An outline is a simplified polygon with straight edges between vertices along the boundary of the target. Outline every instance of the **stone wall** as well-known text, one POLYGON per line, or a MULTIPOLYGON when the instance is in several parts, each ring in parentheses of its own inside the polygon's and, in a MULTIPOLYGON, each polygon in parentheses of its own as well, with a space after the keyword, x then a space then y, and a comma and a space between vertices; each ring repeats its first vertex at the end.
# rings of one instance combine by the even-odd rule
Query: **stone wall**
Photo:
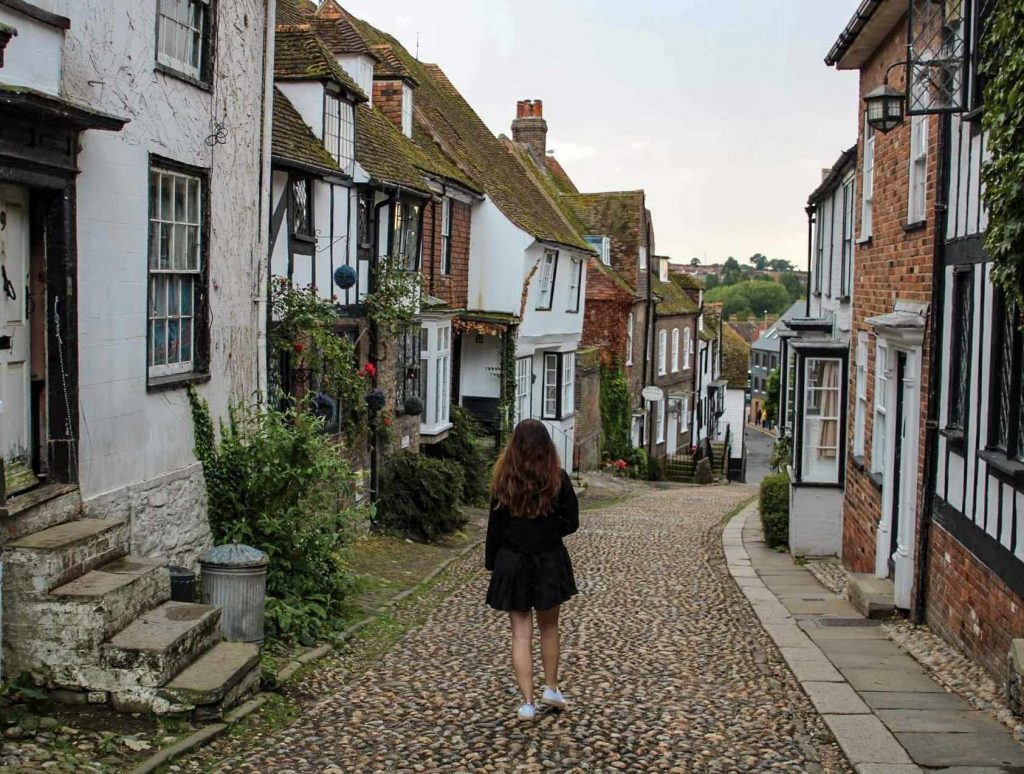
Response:
POLYGON ((195 568, 199 556, 214 543, 207 516, 207 496, 201 464, 196 463, 187 467, 88 499, 83 504, 86 517, 130 521, 130 552, 138 556, 168 559, 168 563, 195 568))

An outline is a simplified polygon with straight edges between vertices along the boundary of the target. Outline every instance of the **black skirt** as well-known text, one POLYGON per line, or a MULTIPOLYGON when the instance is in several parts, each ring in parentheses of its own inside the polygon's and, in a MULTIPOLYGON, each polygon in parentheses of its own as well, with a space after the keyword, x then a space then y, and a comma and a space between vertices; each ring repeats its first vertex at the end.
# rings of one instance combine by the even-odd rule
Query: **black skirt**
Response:
POLYGON ((534 553, 518 553, 505 548, 498 549, 486 598, 487 603, 494 609, 502 611, 548 610, 561 604, 577 593, 570 557, 567 550, 563 547, 557 550, 534 553))

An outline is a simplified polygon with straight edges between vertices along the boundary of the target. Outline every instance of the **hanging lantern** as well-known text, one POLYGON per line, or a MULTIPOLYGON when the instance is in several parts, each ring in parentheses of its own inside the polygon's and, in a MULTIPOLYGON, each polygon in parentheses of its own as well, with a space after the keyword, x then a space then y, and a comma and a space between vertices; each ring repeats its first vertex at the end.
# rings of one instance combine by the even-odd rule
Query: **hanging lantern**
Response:
POLYGON ((901 123, 904 117, 905 94, 899 91, 885 83, 866 95, 864 99, 866 105, 867 123, 874 129, 887 133, 901 123))

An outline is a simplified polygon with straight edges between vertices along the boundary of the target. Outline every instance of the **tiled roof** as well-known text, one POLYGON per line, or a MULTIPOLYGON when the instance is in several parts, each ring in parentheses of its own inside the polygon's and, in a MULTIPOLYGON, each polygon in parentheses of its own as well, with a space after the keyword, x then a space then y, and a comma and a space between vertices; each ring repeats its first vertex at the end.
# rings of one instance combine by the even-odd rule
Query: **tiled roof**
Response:
POLYGON ((375 181, 393 184, 425 193, 430 191, 415 160, 422 157, 410 140, 399 132, 388 118, 377 109, 361 103, 356 111, 356 157, 358 162, 375 181))
POLYGON ((550 173, 561 193, 575 194, 579 192, 577 188, 569 176, 561 165, 554 156, 548 155, 545 160, 550 173))
POLYGON ((539 189, 537 184, 501 141, 487 127, 437 65, 419 62, 397 40, 349 14, 353 25, 370 47, 388 44, 393 55, 418 83, 414 98, 416 121, 457 169, 490 197, 509 220, 536 238, 586 251, 591 249, 577 232, 568 226, 562 214, 539 189))
POLYGON ((295 25, 308 23, 311 13, 305 3, 300 4, 299 0, 277 0, 276 5, 276 23, 279 25, 295 25))
POLYGON ((722 371, 721 376, 728 381, 729 389, 744 389, 747 382, 750 359, 750 345, 727 323, 723 331, 722 371))
POLYGON ((391 44, 386 43, 373 45, 371 49, 378 59, 374 69, 374 77, 378 79, 401 79, 409 81, 412 85, 419 85, 419 81, 415 77, 396 54, 391 44))
POLYGON ((682 271, 678 270, 674 271, 670 269, 669 275, 671 280, 680 287, 684 289, 699 290, 703 290, 704 286, 696 276, 686 271, 682 271))
POLYGON ((705 340, 710 340, 717 339, 721 322, 721 313, 723 304, 720 302, 715 303, 705 303, 703 311, 704 324, 703 329, 700 333, 701 338, 705 340))
POLYGON ((275 35, 275 67, 274 78, 279 81, 300 80, 329 80, 337 83, 347 90, 359 101, 367 101, 367 97, 357 84, 339 65, 314 32, 310 24, 278 25, 275 35))
MULTIPOLYGON (((567 203, 581 222, 585 234, 608 236, 612 241, 613 263, 617 254, 638 256, 641 239, 645 228, 644 191, 629 191, 576 194, 562 194, 562 200, 567 203)), ((633 286, 634 277, 623 276, 624 280, 633 286)))
POLYGON ((591 257, 589 262, 590 270, 587 277, 586 292, 587 300, 610 300, 625 301, 631 303, 635 300, 635 294, 633 288, 611 267, 604 264, 599 258, 591 257))
POLYGON ((323 145, 316 137, 287 98, 279 89, 275 88, 273 103, 272 156, 337 172, 341 171, 333 158, 323 145))
POLYGON ((695 314, 698 310, 697 306, 681 287, 671 281, 662 282, 658 276, 651 274, 651 291, 661 299, 656 306, 657 314, 661 317, 688 314, 695 314))
POLYGON ((328 50, 335 55, 366 55, 375 59, 379 56, 369 48, 347 18, 325 18, 317 17, 312 20, 313 28, 328 50))

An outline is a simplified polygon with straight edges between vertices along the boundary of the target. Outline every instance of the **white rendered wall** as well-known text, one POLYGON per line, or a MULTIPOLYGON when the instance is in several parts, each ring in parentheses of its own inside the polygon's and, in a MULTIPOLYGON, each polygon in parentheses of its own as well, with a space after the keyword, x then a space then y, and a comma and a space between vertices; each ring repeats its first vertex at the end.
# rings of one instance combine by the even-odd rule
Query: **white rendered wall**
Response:
POLYGON ((460 383, 461 395, 465 396, 489 398, 499 398, 501 386, 500 372, 501 356, 501 348, 500 339, 495 336, 484 336, 482 343, 477 343, 474 334, 468 333, 462 337, 462 371, 460 383))
POLYGON ((274 84, 287 98, 316 137, 323 139, 324 86, 319 82, 310 81, 279 81, 274 84))
POLYGON ((519 284, 520 290, 528 279, 528 293, 522 321, 519 331, 520 338, 532 339, 537 342, 554 341, 566 336, 573 337, 578 341, 582 334, 585 305, 586 264, 583 254, 564 249, 558 250, 557 268, 555 274, 551 310, 537 309, 540 286, 540 265, 548 248, 536 242, 526 252, 524 270, 519 284), (578 312, 568 312, 572 302, 570 296, 570 278, 573 260, 584 261, 582 270, 578 312))
POLYGON ((371 57, 363 55, 341 55, 336 58, 339 64, 363 91, 370 101, 372 107, 374 63, 371 57))
MULTIPOLYGON (((167 551, 161 529, 199 534, 207 520, 200 476, 196 476, 192 422, 184 389, 147 393, 147 274, 149 154, 153 154, 209 170, 210 228, 207 237, 209 265, 210 381, 197 387, 216 417, 225 414, 229 400, 251 397, 260 387, 266 262, 264 189, 270 171, 261 151, 266 121, 264 90, 265 3, 255 0, 218 3, 215 102, 212 93, 155 71, 155 4, 126 0, 39 1, 39 5, 72 18, 66 40, 63 90, 70 99, 130 120, 121 132, 84 132, 77 181, 80 385, 80 474, 83 497, 112 510, 126 503, 134 522, 146 524, 131 549, 141 554, 167 551), (131 492, 150 492, 147 483, 172 479, 193 492, 155 506, 153 497, 132 497, 131 492), (219 140, 206 142, 216 131, 215 122, 224 126, 219 140)), ((194 560, 195 544, 170 557, 185 564, 194 560)))
POLYGON ((64 31, 42 23, 0 5, 0 23, 16 28, 17 34, 7 43, 4 55, 5 63, 0 72, 0 83, 26 87, 54 95, 60 94, 64 36, 64 31))
POLYGON ((734 459, 740 459, 743 455, 744 432, 746 411, 744 389, 726 389, 725 400, 725 412, 721 418, 719 426, 723 435, 727 424, 730 429, 731 450, 730 457, 734 459))
POLYGON ((491 311, 519 315, 522 297, 524 274, 524 253, 534 240, 510 221, 488 197, 473 207, 470 246, 468 294, 468 309, 474 311, 491 311))
POLYGON ((842 506, 843 492, 841 488, 809 487, 790 486, 789 544, 791 553, 796 556, 840 556, 842 545, 842 506))

